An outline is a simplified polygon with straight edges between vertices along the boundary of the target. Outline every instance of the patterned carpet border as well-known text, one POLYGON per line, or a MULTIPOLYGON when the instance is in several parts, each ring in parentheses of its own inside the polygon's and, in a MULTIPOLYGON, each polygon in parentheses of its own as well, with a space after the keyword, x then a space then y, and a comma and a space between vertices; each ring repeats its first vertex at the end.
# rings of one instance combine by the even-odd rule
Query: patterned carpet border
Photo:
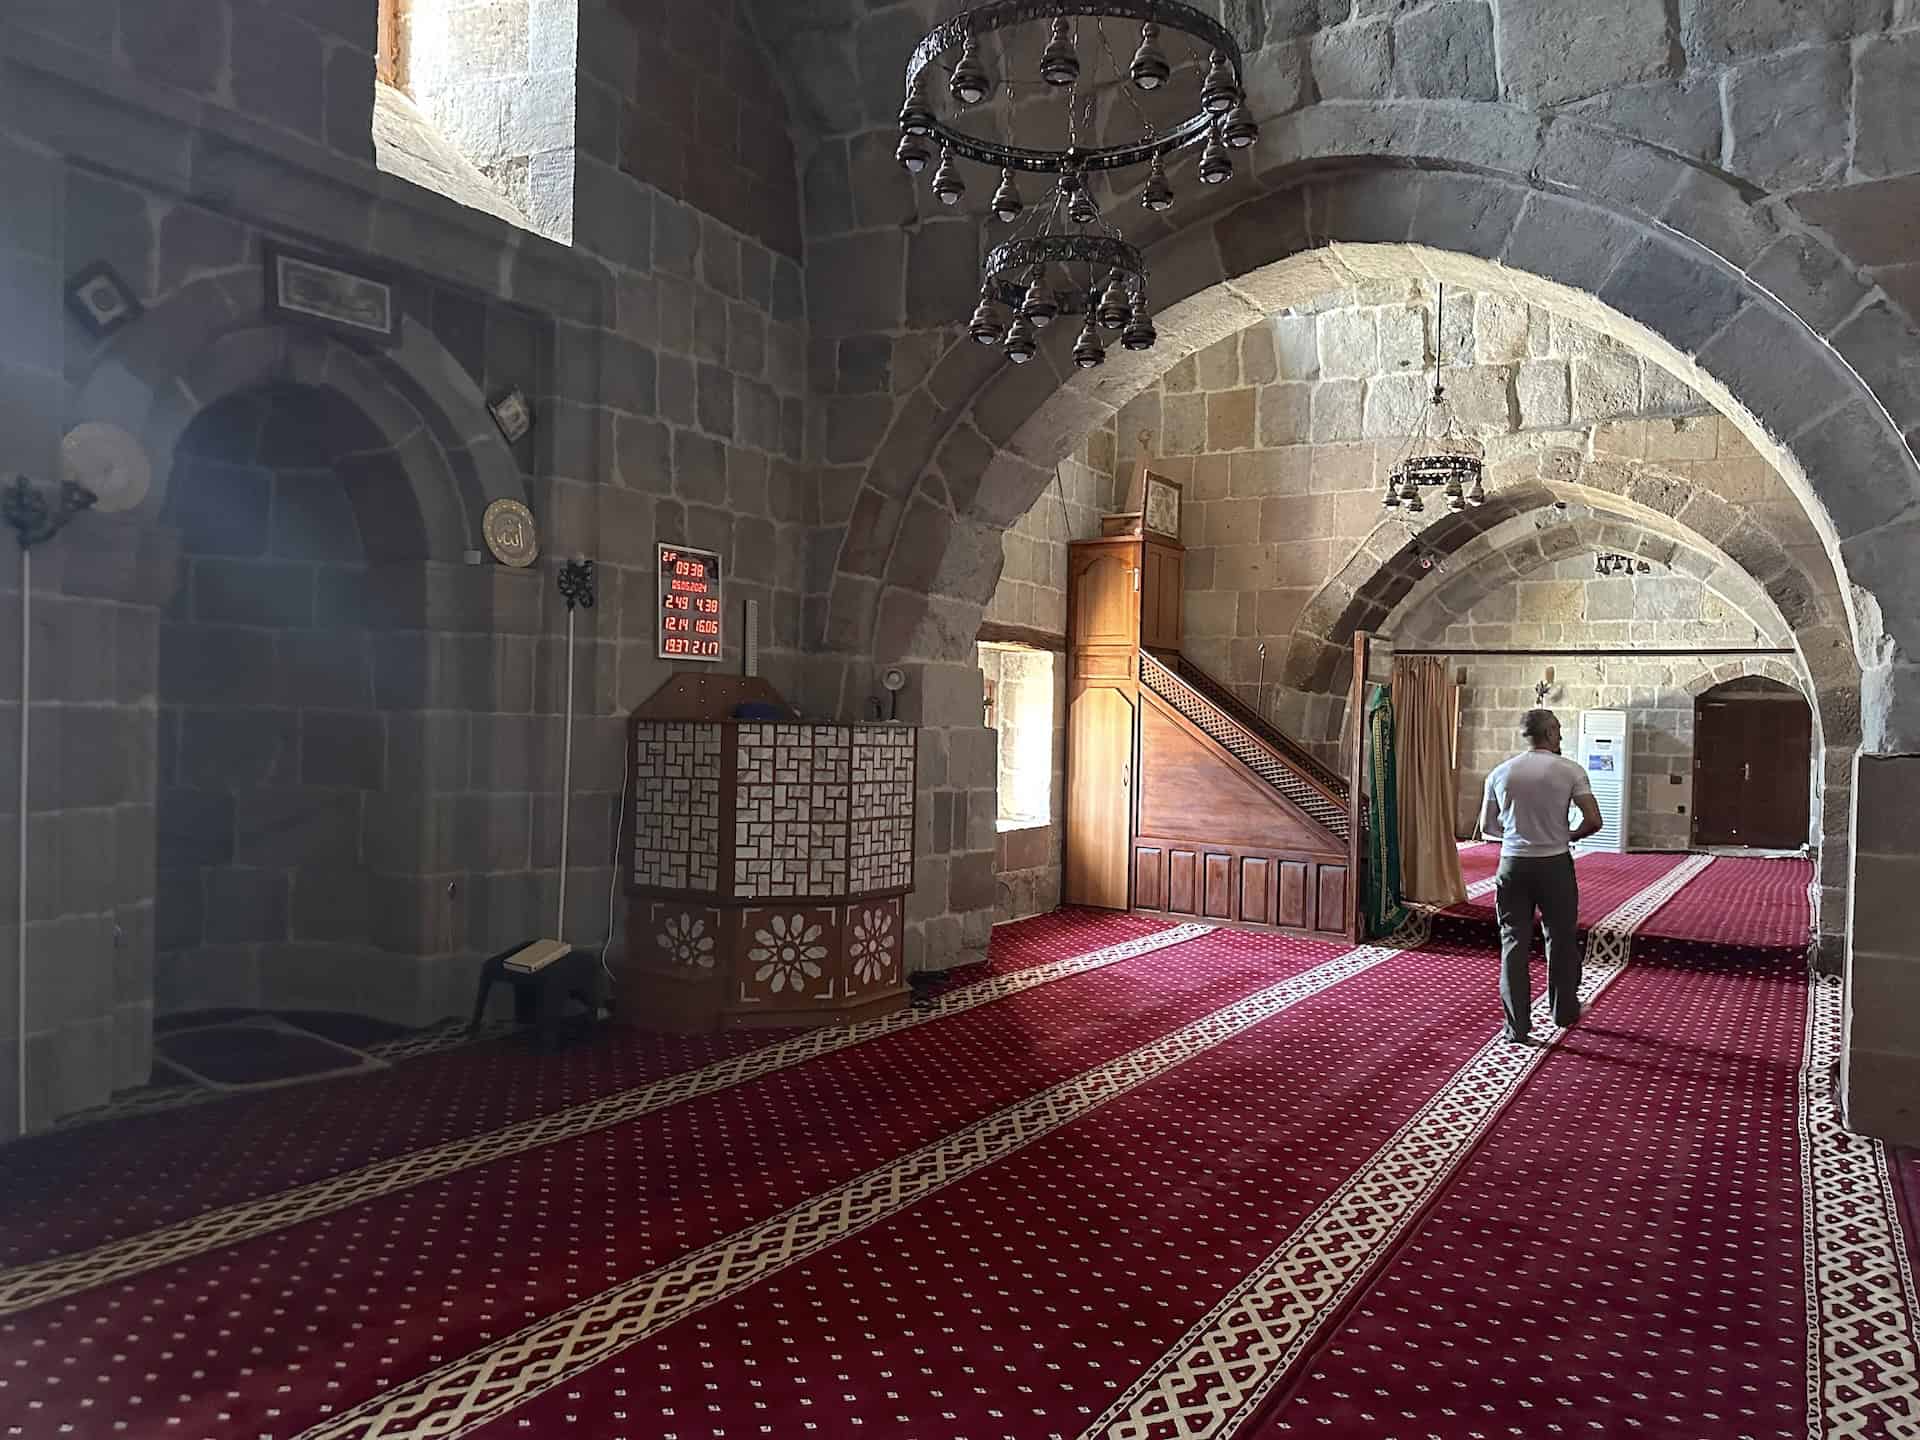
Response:
POLYGON ((303 1432, 303 1440, 441 1440, 483 1425, 690 1314, 736 1294, 1031 1144, 1297 1004, 1405 952, 1398 948, 1364 945, 1248 996, 1126 1054, 1083 1072, 748 1228, 608 1290, 445 1367, 403 1384, 303 1432))
POLYGON ((1860 1440, 1920 1436, 1920 1350, 1915 1341, 1920 1308, 1885 1145, 1844 1128, 1834 1092, 1843 1045, 1844 991, 1839 977, 1813 978, 1800 1083, 1801 1179, 1809 1349, 1808 1435, 1815 1440, 1860 1440))
MULTIPOLYGON (((1215 1306, 1082 1433, 1081 1440, 1150 1440, 1173 1435, 1189 1440, 1230 1435, 1285 1378, 1326 1324, 1414 1224, 1563 1032, 1554 1032, 1545 996, 1535 1004, 1536 1029, 1552 1036, 1543 1047, 1515 1046, 1495 1037, 1469 1060, 1426 1105, 1215 1306)), ((1593 927, 1581 989, 1583 1001, 1601 993, 1628 965, 1633 930, 1714 862, 1700 855, 1667 872, 1593 927)))
POLYGON ((390 1194, 586 1134, 762 1078, 776 1071, 961 1013, 1045 985, 1211 934, 1212 925, 1183 924, 1070 958, 999 975, 941 993, 932 1003, 845 1026, 820 1027, 709 1065, 488 1132, 396 1156, 270 1195, 209 1211, 141 1235, 0 1272, 0 1317, 279 1231, 390 1194))

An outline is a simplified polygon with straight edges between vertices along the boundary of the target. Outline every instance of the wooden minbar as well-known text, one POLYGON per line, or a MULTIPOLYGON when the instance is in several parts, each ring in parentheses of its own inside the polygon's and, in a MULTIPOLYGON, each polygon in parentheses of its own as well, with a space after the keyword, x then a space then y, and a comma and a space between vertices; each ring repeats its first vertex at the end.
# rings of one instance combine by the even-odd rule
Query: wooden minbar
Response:
POLYGON ((618 1013, 623 1022, 650 1028, 701 1030, 747 1025, 818 1025, 887 1013, 907 1003, 903 956, 904 897, 913 889, 917 729, 899 724, 838 724, 734 717, 746 705, 756 714, 793 714, 771 686, 758 679, 682 674, 673 677, 630 718, 623 870, 629 899, 626 954, 618 985, 618 1013))

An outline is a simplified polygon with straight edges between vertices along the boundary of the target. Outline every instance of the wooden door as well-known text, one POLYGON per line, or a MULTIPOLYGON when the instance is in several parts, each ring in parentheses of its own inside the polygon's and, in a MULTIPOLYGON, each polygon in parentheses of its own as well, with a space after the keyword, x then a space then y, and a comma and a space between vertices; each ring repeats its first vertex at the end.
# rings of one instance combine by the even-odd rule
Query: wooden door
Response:
POLYGON ((1067 904, 1123 910, 1129 907, 1128 859, 1130 850, 1134 712, 1130 698, 1118 688, 1097 685, 1085 687, 1070 703, 1068 722, 1069 771, 1063 899, 1067 904))
POLYGON ((1694 844, 1795 850, 1809 841, 1811 766, 1811 711, 1804 701, 1763 698, 1703 698, 1696 703, 1693 814, 1694 844))

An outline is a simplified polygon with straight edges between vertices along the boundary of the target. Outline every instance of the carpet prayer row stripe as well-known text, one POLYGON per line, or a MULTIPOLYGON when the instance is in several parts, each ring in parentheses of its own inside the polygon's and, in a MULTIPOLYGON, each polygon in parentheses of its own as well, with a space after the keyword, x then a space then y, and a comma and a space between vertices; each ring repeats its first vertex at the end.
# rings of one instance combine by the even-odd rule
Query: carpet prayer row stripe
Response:
POLYGON ((624 1348, 717 1301, 728 1298, 1004 1158, 1310 997, 1403 953, 1398 949, 1366 945, 1277 983, 1116 1059, 1104 1063, 732 1236, 607 1291, 449 1366, 412 1381, 304 1432, 307 1440, 419 1440, 463 1434, 591 1368, 624 1348))
POLYGON ((1211 934, 1211 925, 1184 924, 1085 954, 997 976, 943 993, 927 1009, 909 1009, 847 1026, 820 1027, 719 1062, 495 1130, 387 1159, 258 1199, 208 1211, 187 1220, 81 1252, 0 1271, 0 1315, 7 1315, 280 1231, 371 1200, 626 1122, 662 1109, 722 1091, 848 1048, 928 1024, 1058 981, 1211 934))
MULTIPOLYGON (((81 1252, 407 1153, 498 1129, 779 1043, 793 1031, 738 1029, 681 1035, 605 1024, 554 1053, 524 1043, 525 1032, 499 1044, 468 1044, 378 1073, 335 1083, 282 1087, 250 1094, 222 1095, 214 1105, 162 1106, 160 1112, 80 1130, 55 1130, 8 1146, 8 1164, 0 1167, 0 1270, 81 1252), (43 1203, 49 1193, 66 1197, 58 1208, 43 1203)), ((986 961, 951 976, 952 988, 1163 931, 1167 922, 1109 913, 1063 911, 995 927, 986 961)))
POLYGON ((1817 977, 1810 1000, 1800 1084, 1801 1190, 1805 1228, 1804 1258, 1809 1330, 1808 1434, 1815 1440, 1905 1440, 1920 1435, 1920 1347, 1915 1343, 1920 1303, 1884 1145, 1844 1129, 1833 1089, 1843 1048, 1844 989, 1839 977, 1817 977))
MULTIPOLYGON (((1545 1049, 1510 1044, 1497 1038, 1484 1045, 1415 1116, 1130 1387, 1083 1434, 1083 1440, 1158 1440, 1158 1436, 1211 1437, 1230 1435, 1289 1373, 1312 1341, 1434 1198, 1525 1080, 1545 1058, 1545 1049)), ((1641 891, 1592 929, 1580 993, 1591 1000, 1615 980, 1627 965, 1633 930, 1713 862, 1695 856, 1641 891)), ((1545 996, 1535 1004, 1536 1027, 1551 1029, 1545 996)))

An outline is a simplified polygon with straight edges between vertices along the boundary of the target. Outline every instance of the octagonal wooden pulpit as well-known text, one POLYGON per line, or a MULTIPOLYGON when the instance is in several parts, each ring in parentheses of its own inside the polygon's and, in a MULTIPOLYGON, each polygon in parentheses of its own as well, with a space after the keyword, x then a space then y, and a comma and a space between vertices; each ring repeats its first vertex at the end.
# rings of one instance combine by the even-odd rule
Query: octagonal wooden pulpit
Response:
POLYGON ((678 674, 632 714, 627 759, 629 804, 623 862, 629 906, 616 1012, 623 1023, 687 1031, 741 1025, 812 1025, 873 1016, 904 1006, 904 896, 913 889, 917 729, 897 723, 843 724, 733 719, 742 702, 787 709, 765 681, 678 674))

